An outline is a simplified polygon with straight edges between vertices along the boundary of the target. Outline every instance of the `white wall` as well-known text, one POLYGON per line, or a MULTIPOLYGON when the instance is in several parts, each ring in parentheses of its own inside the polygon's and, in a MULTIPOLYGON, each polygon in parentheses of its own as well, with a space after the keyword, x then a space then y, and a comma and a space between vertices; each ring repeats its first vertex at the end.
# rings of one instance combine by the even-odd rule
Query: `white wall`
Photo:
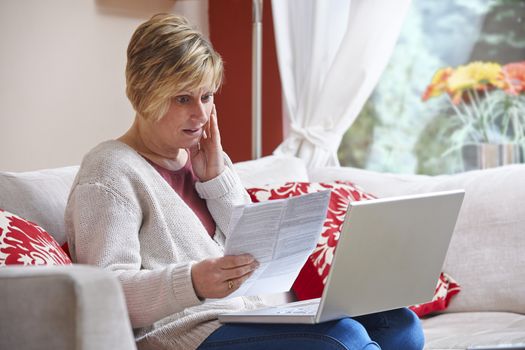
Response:
POLYGON ((0 171, 23 171, 79 164, 84 154, 101 141, 119 136, 126 131, 133 119, 134 113, 125 95, 125 79, 126 49, 130 38, 135 28, 154 13, 163 12, 173 12, 185 15, 207 35, 208 31, 208 0, 1 0, 0 5, 0 171))

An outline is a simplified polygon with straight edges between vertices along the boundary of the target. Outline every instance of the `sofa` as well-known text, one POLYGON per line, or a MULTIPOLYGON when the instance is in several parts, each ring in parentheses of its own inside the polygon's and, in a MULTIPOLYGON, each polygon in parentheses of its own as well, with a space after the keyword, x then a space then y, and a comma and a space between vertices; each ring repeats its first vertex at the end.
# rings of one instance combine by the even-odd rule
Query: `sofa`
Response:
MULTIPOLYGON (((461 291, 453 297, 445 310, 426 316, 422 319, 426 340, 425 349, 465 349, 470 346, 512 344, 525 346, 525 205, 525 165, 514 165, 450 175, 433 176, 389 174, 347 167, 331 167, 308 169, 299 158, 269 155, 257 160, 235 163, 235 167, 245 187, 249 188, 270 184, 278 185, 289 181, 316 182, 350 181, 374 196, 383 197, 464 188, 466 193, 443 269, 461 285, 461 291)), ((127 314, 123 293, 117 281, 110 273, 96 267, 76 265, 62 266, 30 267, 9 265, 0 268, 0 349, 134 349, 133 335, 127 314)), ((78 167, 77 166, 20 173, 0 172, 0 208, 16 214, 42 226, 61 244, 65 241, 63 213, 69 189, 78 167)), ((293 300, 293 294, 287 293, 267 297, 276 303, 293 300)))

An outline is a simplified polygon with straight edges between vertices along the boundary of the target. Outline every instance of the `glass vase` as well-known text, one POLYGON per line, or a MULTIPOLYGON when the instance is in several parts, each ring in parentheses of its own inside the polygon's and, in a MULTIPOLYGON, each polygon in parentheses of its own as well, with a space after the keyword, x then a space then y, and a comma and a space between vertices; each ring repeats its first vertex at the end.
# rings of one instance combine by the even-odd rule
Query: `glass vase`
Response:
POLYGON ((481 143, 479 144, 472 144, 464 145, 461 151, 464 171, 480 169, 485 169, 499 166, 524 162, 524 157, 525 153, 523 147, 519 144, 513 143, 499 144, 481 143))

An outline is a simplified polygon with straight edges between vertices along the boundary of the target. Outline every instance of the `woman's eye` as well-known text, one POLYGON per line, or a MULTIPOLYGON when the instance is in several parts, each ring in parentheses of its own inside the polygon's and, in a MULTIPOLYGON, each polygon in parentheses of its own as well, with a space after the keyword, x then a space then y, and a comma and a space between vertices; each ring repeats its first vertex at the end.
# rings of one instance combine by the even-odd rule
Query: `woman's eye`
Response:
POLYGON ((177 102, 183 104, 190 102, 190 100, 189 96, 177 96, 176 99, 177 102))
POLYGON ((214 94, 207 94, 201 97, 201 101, 205 103, 210 101, 212 99, 213 95, 214 94))

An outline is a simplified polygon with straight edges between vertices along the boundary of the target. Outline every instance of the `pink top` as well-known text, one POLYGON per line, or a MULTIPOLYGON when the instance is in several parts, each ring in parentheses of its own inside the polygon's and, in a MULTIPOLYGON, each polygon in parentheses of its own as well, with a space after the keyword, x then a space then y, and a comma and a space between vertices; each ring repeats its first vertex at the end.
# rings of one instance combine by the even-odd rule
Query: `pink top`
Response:
POLYGON ((204 199, 200 198, 195 188, 195 184, 198 180, 193 171, 189 156, 186 164, 181 169, 174 171, 165 168, 145 158, 158 172, 173 189, 196 214, 211 237, 213 237, 215 233, 216 225, 209 211, 204 199))

